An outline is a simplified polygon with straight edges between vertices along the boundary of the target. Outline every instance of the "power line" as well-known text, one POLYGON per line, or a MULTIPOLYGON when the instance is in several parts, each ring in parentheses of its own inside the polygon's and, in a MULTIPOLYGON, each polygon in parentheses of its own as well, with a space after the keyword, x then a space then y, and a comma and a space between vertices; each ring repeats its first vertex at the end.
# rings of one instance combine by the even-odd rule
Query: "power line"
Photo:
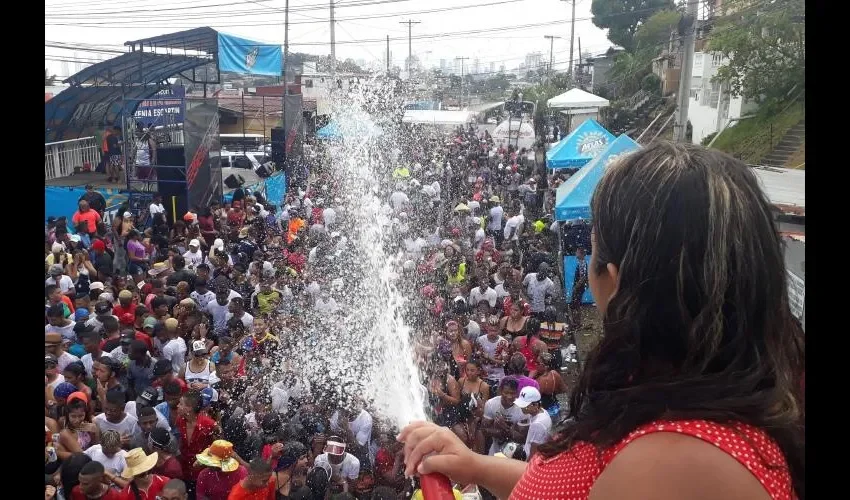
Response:
MULTIPOLYGON (((70 11, 63 11, 56 16, 47 15, 44 17, 64 17, 79 18, 104 17, 114 16, 118 14, 132 14, 137 16, 141 12, 137 9, 131 10, 121 10, 113 11, 105 10, 65 13, 70 11)), ((244 1, 231 1, 229 2, 211 4, 200 6, 191 6, 167 7, 156 9, 144 9, 145 15, 157 14, 163 12, 188 11, 196 12, 198 9, 202 9, 218 7, 231 7, 239 5, 244 5, 244 1)), ((342 2, 337 5, 338 8, 360 7, 378 5, 408 2, 413 0, 363 0, 359 1, 342 2)), ((292 12, 301 12, 323 10, 327 8, 325 3, 291 8, 292 12)), ((271 0, 257 0, 260 2, 268 2, 271 0)))

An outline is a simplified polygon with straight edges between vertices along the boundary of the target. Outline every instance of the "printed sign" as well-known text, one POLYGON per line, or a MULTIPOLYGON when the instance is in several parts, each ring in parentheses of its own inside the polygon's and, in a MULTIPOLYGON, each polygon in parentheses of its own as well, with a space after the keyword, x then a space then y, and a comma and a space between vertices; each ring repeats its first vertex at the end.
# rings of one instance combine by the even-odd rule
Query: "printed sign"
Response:
POLYGON ((136 121, 141 123, 145 126, 155 126, 162 125, 166 123, 182 123, 184 119, 185 103, 185 87, 176 85, 169 88, 163 89, 150 99, 144 100, 138 106, 134 114, 136 121))
POLYGON ((798 320, 802 321, 802 317, 804 312, 805 296, 805 281, 790 271, 786 271, 788 278, 788 285, 789 305, 792 313, 798 320))

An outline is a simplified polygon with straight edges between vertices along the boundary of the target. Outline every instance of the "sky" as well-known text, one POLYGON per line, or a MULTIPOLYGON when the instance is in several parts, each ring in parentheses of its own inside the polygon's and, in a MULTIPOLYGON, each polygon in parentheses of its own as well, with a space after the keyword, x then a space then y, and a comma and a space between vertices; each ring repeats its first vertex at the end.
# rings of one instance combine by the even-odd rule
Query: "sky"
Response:
MULTIPOLYGON (((571 4, 561 0, 337 0, 335 4, 337 57, 381 64, 386 50, 386 36, 390 35, 390 49, 394 65, 402 67, 408 53, 407 26, 401 21, 414 20, 412 51, 428 67, 439 66, 442 58, 451 66, 456 57, 469 57, 465 64, 468 69, 478 57, 481 72, 488 72, 493 61, 496 71, 503 63, 508 71, 523 62, 527 53, 541 52, 545 62, 549 59, 550 42, 544 35, 561 36, 554 40, 553 57, 555 70, 566 70, 569 58, 571 4)), ((45 64, 51 73, 66 77, 83 68, 77 65, 112 57, 126 51, 123 42, 207 25, 223 32, 266 43, 284 44, 284 0, 116 0, 107 3, 93 0, 45 0, 45 64)), ((326 55, 330 54, 329 0, 290 0, 290 51, 326 55)), ((610 45, 605 32, 592 24, 590 9, 592 0, 576 0, 575 45, 574 59, 578 58, 579 37, 584 56, 604 53, 610 45)))

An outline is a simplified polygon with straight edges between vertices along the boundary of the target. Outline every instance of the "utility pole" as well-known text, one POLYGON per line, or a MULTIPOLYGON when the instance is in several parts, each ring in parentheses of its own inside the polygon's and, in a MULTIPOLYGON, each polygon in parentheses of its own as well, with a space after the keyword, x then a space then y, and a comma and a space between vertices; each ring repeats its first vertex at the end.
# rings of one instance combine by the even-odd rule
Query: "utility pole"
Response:
POLYGON ((406 68, 408 75, 408 80, 411 75, 412 51, 412 25, 421 23, 418 21, 409 20, 407 21, 403 21, 399 24, 407 24, 409 32, 408 40, 409 48, 409 56, 407 60, 406 68))
MULTIPOLYGON (((286 105, 288 90, 287 68, 288 64, 288 42, 289 20, 289 0, 285 0, 285 17, 284 22, 285 28, 283 54, 283 88, 281 125, 285 127, 286 125, 286 105)), ((289 130, 285 130, 285 134, 289 133, 289 130)), ((285 135, 285 143, 287 142, 287 136, 285 135)), ((265 127, 264 125, 263 132, 265 136, 265 127)), ((265 121, 265 113, 262 114, 265 121)))
POLYGON ((685 15, 683 22, 684 32, 679 34, 683 37, 683 55, 680 82, 677 99, 677 108, 676 119, 674 125, 674 137, 677 142, 684 142, 686 138, 687 123, 688 119, 689 97, 692 75, 694 51, 695 47, 696 23, 699 2, 696 0, 687 0, 685 15))
POLYGON ((386 37, 386 71, 388 76, 389 76, 391 63, 390 65, 390 38, 388 34, 386 37))
POLYGON ((331 49, 331 75, 335 80, 336 72, 335 45, 335 21, 334 0, 330 0, 330 27, 331 49))
POLYGON ((564 1, 570 1, 572 5, 571 6, 571 22, 570 45, 570 49, 568 69, 568 73, 572 80, 573 74, 573 49, 574 45, 575 23, 575 14, 576 0, 561 0, 564 1))
POLYGON ((553 72, 553 47, 554 39, 559 39, 562 37, 550 35, 544 35, 544 38, 550 40, 550 48, 549 69, 549 73, 550 79, 553 72))
POLYGON ((455 59, 461 61, 461 79, 459 95, 459 106, 461 109, 463 108, 462 103, 463 94, 464 74, 464 61, 470 58, 468 57, 456 57, 455 59))
MULTIPOLYGON (((579 75, 579 80, 583 80, 584 72, 584 64, 582 58, 581 41, 580 36, 577 37, 578 45, 578 64, 577 64, 579 75)), ((574 86, 576 86, 583 89, 583 84, 576 85, 574 81, 574 86)))

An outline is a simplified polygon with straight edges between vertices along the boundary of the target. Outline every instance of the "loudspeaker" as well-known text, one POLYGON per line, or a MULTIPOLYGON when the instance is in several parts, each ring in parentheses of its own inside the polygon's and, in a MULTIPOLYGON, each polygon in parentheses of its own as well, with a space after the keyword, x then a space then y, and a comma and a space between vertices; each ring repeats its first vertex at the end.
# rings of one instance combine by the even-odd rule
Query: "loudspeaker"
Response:
POLYGON ((158 163, 162 166, 156 166, 158 192, 163 198, 163 204, 168 214, 167 219, 171 221, 181 218, 188 210, 188 188, 186 180, 185 151, 183 146, 157 148, 158 163), (176 197, 176 214, 172 213, 172 197, 176 197))
POLYGON ((256 168, 255 172, 259 177, 264 178, 271 176, 274 171, 274 167, 272 162, 266 162, 256 168))
POLYGON ((281 127, 276 127, 271 129, 271 160, 277 165, 283 165, 285 162, 285 155, 286 135, 285 130, 281 127))
POLYGON ((245 183, 245 179, 240 175, 235 174, 231 174, 223 180, 226 187, 230 189, 235 189, 241 187, 245 183))

